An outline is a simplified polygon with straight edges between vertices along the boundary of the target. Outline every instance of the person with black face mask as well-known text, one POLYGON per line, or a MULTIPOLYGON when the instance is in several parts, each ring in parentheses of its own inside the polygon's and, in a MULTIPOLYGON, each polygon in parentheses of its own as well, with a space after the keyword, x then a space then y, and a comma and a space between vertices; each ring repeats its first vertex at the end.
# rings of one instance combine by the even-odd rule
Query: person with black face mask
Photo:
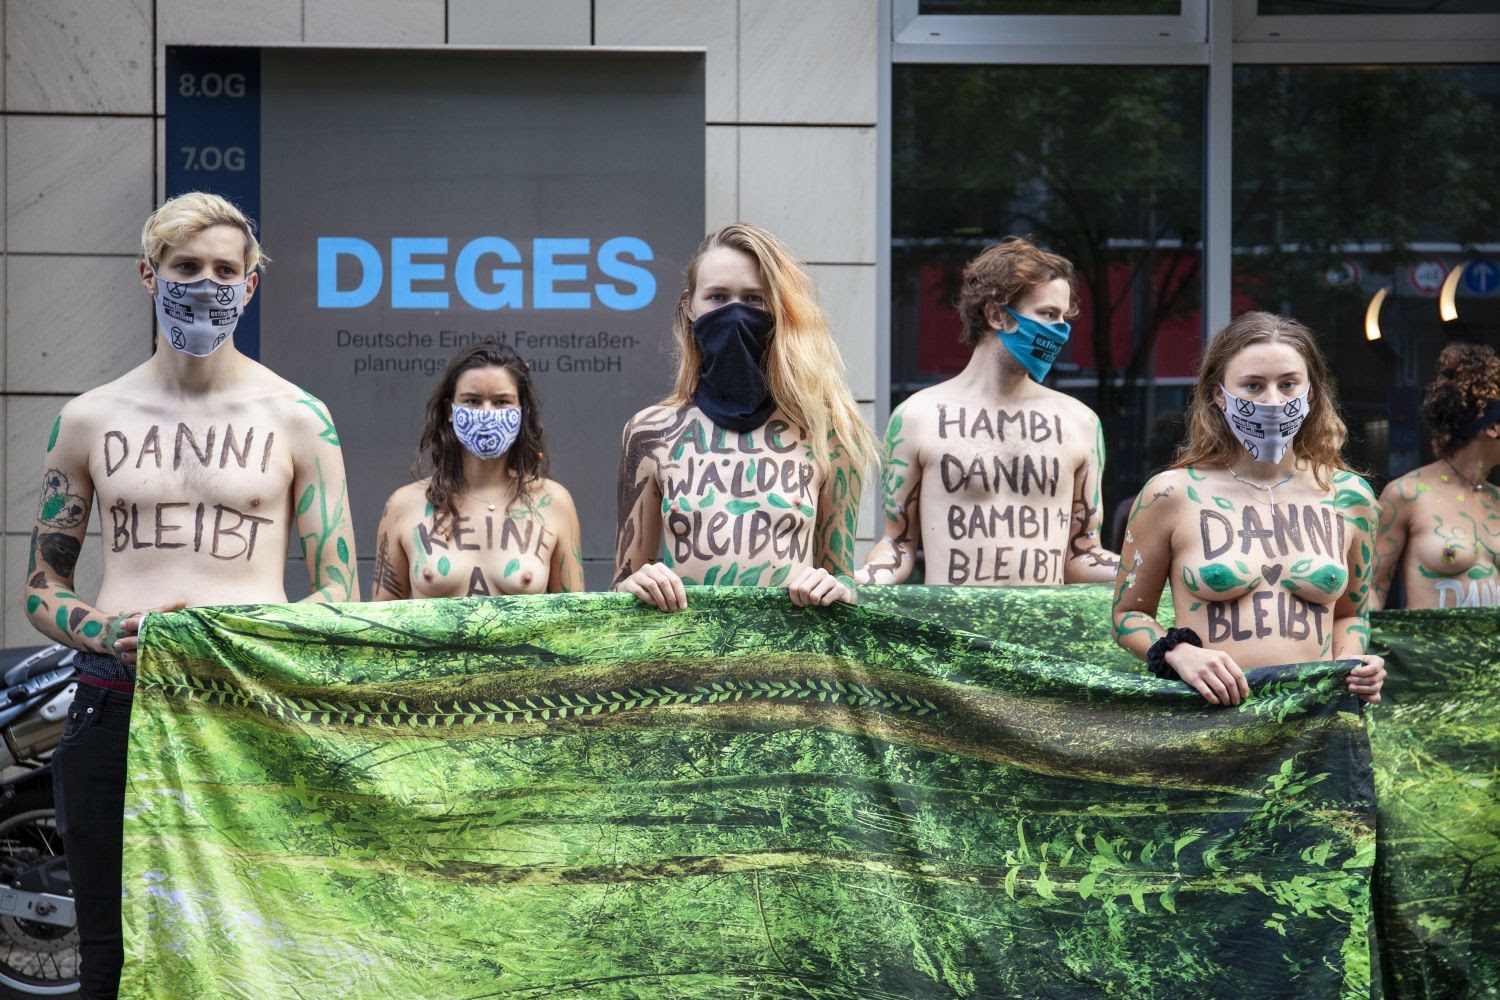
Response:
MULTIPOLYGON (((79 649, 80 682, 52 763, 57 815, 75 895, 83 997, 115 997, 123 961, 121 917, 123 820, 127 736, 133 696, 138 637, 147 612, 194 606, 284 602, 287 553, 293 533, 302 540, 314 602, 358 601, 354 540, 338 434, 324 404, 236 349, 233 330, 257 289, 264 259, 250 222, 236 207, 217 195, 193 192, 166 201, 145 223, 138 267, 142 289, 155 300, 156 353, 116 379, 68 401, 49 431, 26 585, 26 609, 32 623, 49 638, 79 649), (103 576, 97 599, 88 603, 75 591, 75 568, 95 504, 102 520, 103 576)), ((124 891, 149 891, 139 882, 124 891)))
POLYGON ((708 235, 689 264, 673 321, 680 355, 675 391, 665 400, 636 414, 623 431, 615 587, 667 612, 687 607, 686 585, 785 587, 796 606, 853 600, 855 525, 862 482, 873 462, 874 441, 844 382, 844 367, 805 270, 770 232, 741 222, 708 235))

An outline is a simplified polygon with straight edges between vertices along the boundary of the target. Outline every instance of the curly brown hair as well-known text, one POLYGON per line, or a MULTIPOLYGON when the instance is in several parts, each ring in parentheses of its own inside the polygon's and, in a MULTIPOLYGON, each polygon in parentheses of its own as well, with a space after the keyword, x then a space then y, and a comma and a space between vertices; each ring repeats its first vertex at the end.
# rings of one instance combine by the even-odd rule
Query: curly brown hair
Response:
POLYGON ((507 369, 515 379, 522 420, 518 436, 505 457, 513 477, 511 502, 521 498, 529 488, 547 476, 549 470, 541 424, 540 404, 528 363, 506 344, 482 342, 465 347, 452 358, 426 406, 424 424, 412 473, 420 479, 424 460, 432 469, 425 496, 433 507, 433 533, 446 536, 448 526, 458 517, 457 496, 465 487, 462 459, 464 450, 453 429, 451 415, 457 381, 464 372, 477 368, 495 367, 507 369))
POLYGON ((970 347, 978 346, 992 330, 986 314, 990 305, 1013 307, 1029 291, 1038 285, 1058 279, 1067 280, 1070 290, 1070 302, 1066 317, 1077 315, 1078 307, 1074 286, 1075 267, 1066 258, 1038 247, 1029 238, 1011 236, 987 248, 965 265, 957 306, 963 322, 961 342, 970 347))
POLYGON ((1448 458, 1485 427, 1474 425, 1485 418, 1487 408, 1500 399, 1500 360, 1489 346, 1455 343, 1444 348, 1438 359, 1438 374, 1426 389, 1421 410, 1422 417, 1429 430, 1434 451, 1441 457, 1448 458))
POLYGON ((1348 437, 1347 427, 1339 415, 1328 378, 1327 365, 1312 331, 1297 320, 1265 312, 1251 311, 1237 317, 1209 343, 1201 363, 1197 382, 1186 415, 1187 433, 1172 467, 1227 468, 1244 454, 1244 448, 1231 432, 1214 392, 1222 385, 1229 362, 1245 348, 1262 343, 1284 342, 1295 348, 1306 364, 1309 384, 1308 415, 1290 445, 1297 460, 1309 464, 1320 487, 1329 488, 1332 472, 1349 469, 1341 451, 1348 437))

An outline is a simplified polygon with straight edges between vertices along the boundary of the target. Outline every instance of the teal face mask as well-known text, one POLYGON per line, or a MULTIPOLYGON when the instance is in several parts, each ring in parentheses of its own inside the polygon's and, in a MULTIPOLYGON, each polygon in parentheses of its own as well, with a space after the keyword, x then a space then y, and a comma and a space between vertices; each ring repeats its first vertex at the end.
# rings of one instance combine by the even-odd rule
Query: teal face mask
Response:
POLYGON ((1071 329, 1070 324, 1065 321, 1047 324, 1025 316, 1008 307, 1003 307, 1017 322, 1017 329, 1013 331, 996 330, 998 336, 1014 358, 1022 365, 1037 382, 1042 382, 1068 340, 1071 329))

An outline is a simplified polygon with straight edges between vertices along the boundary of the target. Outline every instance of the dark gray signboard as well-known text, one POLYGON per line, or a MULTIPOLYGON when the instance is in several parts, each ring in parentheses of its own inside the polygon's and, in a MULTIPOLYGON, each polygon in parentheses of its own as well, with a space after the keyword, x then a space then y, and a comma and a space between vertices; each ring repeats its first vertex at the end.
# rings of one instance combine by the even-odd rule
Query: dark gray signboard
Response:
MULTIPOLYGON (((704 208, 703 57, 693 52, 264 49, 216 51, 257 56, 259 135, 240 144, 258 151, 260 221, 266 250, 274 257, 257 297, 260 359, 329 404, 341 436, 367 593, 376 524, 385 498, 409 477, 426 401, 449 357, 466 344, 485 338, 509 344, 530 361, 541 396, 552 476, 571 490, 579 508, 589 585, 606 586, 613 555, 615 477, 621 428, 630 414, 670 389, 670 319, 686 259, 701 237, 704 208)), ((213 65, 215 49, 193 48, 168 54, 201 73, 213 65)), ((215 106, 200 102, 184 120, 212 123, 215 106)), ((168 185, 215 187, 201 174, 176 180, 168 185)), ((194 141, 170 120, 168 145, 194 141)))

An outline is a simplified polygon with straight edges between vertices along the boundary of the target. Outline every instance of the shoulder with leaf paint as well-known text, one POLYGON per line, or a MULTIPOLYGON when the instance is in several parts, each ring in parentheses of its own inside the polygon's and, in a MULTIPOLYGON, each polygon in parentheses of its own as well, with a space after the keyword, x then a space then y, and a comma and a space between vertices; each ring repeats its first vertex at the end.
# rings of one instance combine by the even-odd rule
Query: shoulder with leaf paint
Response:
POLYGON ((272 375, 280 384, 274 389, 279 409, 284 411, 291 440, 288 449, 293 470, 292 491, 296 529, 307 564, 312 593, 305 599, 314 602, 360 600, 351 510, 340 439, 329 410, 320 400, 296 386, 272 375))

